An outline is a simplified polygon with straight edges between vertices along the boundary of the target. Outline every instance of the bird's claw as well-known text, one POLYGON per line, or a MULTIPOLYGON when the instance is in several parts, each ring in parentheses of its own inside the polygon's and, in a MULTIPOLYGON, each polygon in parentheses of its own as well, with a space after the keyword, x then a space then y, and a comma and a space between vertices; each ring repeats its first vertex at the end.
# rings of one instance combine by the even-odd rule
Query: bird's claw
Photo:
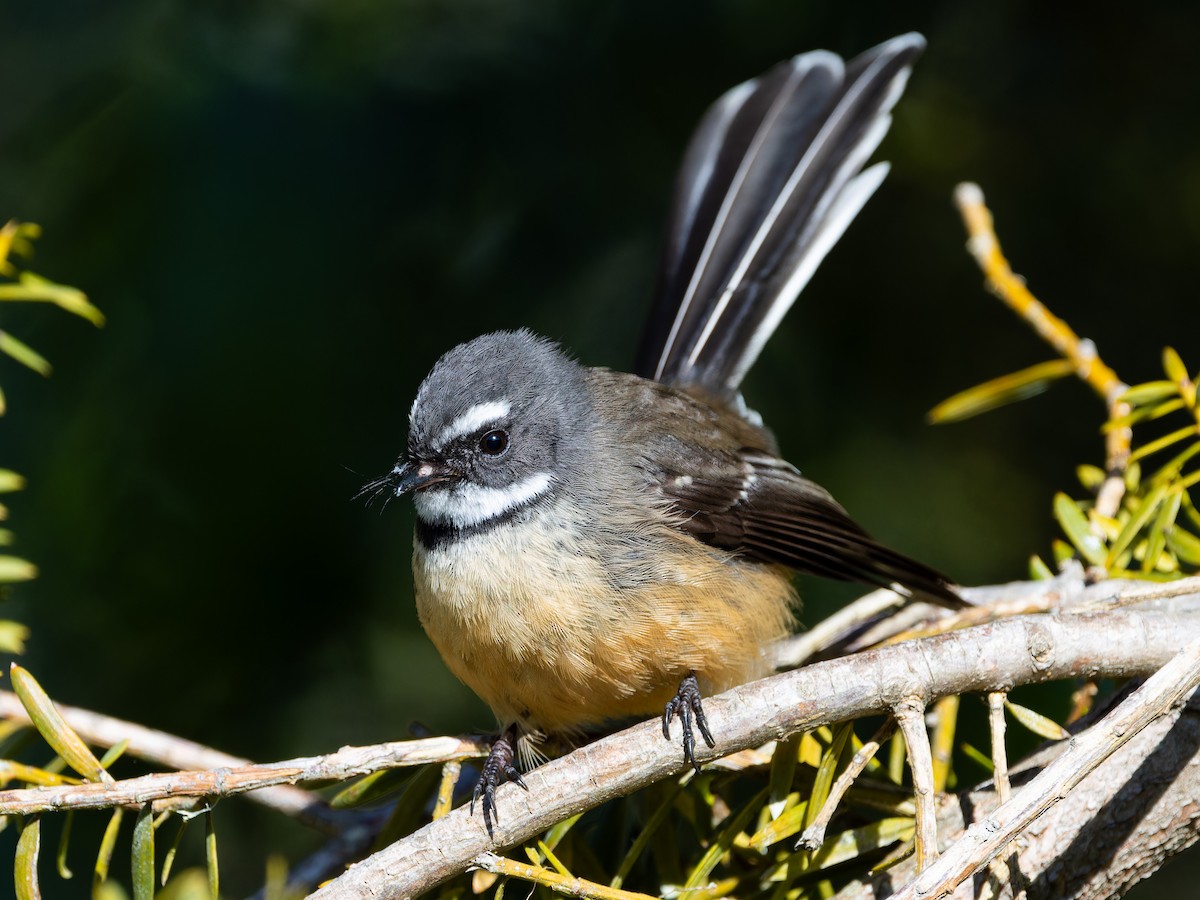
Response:
POLYGON ((695 757, 695 738, 693 728, 693 720, 710 749, 716 745, 708 725, 701 703, 702 697, 694 671, 681 680, 677 693, 666 705, 662 720, 664 737, 670 741, 670 723, 675 716, 679 717, 681 722, 685 760, 699 773, 700 767, 695 757))
POLYGON ((512 781, 528 792, 528 787, 514 763, 515 752, 518 739, 515 725, 511 725, 495 741, 484 764, 478 781, 474 789, 470 805, 470 811, 473 816, 476 801, 482 797, 482 812, 486 829, 490 837, 494 836, 493 831, 493 822, 499 823, 495 800, 495 791, 505 780, 512 781))

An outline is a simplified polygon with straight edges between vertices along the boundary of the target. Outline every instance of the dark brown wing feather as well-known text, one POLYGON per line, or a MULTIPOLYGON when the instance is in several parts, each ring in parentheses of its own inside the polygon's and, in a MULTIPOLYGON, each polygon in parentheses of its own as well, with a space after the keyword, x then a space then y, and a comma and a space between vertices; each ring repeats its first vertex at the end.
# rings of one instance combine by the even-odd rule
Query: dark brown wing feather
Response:
POLYGON ((669 504, 679 516, 680 527, 709 545, 738 552, 750 558, 830 578, 897 588, 904 594, 955 608, 965 605, 947 578, 937 571, 879 543, 857 524, 823 487, 803 477, 796 468, 778 457, 772 436, 728 408, 704 397, 630 375, 603 370, 590 370, 597 397, 623 397, 623 404, 599 407, 602 417, 613 418, 614 434, 628 443, 628 457, 637 459, 636 467, 647 488, 669 504))
POLYGON ((741 448, 737 454, 737 465, 693 474, 691 478, 666 478, 659 490, 684 515, 683 527, 707 544, 737 551, 764 562, 781 563, 802 572, 885 587, 900 586, 902 593, 957 608, 964 603, 939 572, 879 543, 854 521, 824 488, 807 479, 788 463, 752 448, 741 448))

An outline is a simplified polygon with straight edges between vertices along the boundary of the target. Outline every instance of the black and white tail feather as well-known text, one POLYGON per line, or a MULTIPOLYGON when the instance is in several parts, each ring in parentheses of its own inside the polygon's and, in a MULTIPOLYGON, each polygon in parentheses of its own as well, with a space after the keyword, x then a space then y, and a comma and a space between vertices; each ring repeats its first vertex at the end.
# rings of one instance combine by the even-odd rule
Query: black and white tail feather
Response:
MULTIPOLYGON (((896 37, 847 62, 827 51, 806 52, 727 92, 707 111, 690 142, 677 183, 653 309, 643 336, 635 372, 724 403, 757 426, 762 424, 738 393, 742 380, 814 271, 888 173, 886 162, 863 168, 889 129, 892 110, 925 43, 916 33, 896 37)), ((747 449, 740 460, 746 473, 695 474, 683 484, 666 483, 662 491, 688 516, 686 528, 708 543, 814 574, 893 588, 904 597, 926 599, 957 609, 964 602, 940 573, 873 540, 827 492, 782 460, 747 449)))
POLYGON ((706 112, 689 145, 677 182, 653 309, 643 336, 635 371, 642 376, 682 387, 695 387, 742 410, 739 386, 763 347, 817 267, 886 176, 886 162, 862 169, 890 127, 890 113, 925 42, 918 33, 896 37, 847 62, 827 51, 806 52, 727 92, 706 112))

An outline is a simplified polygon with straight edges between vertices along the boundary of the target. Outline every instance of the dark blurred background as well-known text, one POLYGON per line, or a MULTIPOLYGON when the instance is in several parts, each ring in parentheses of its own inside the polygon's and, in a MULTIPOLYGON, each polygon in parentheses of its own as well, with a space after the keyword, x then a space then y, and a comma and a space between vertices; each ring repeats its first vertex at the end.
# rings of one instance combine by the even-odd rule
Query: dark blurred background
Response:
MULTIPOLYGON (((422 376, 445 349, 489 329, 527 325, 568 345, 588 364, 628 367, 649 295, 673 172, 697 117, 724 90, 794 53, 820 46, 850 55, 908 29, 930 40, 880 155, 894 164, 891 176, 807 289, 746 385, 747 400, 775 427, 787 455, 881 537, 970 584, 1024 578, 1029 554, 1049 549, 1052 492, 1076 489, 1074 466, 1102 460, 1101 405, 1078 383, 959 426, 928 428, 922 415, 949 393, 1052 355, 983 289, 950 199, 954 183, 969 178, 983 185, 1014 268, 1130 382, 1156 377, 1160 347, 1173 342, 1191 367, 1200 365, 1195 249, 1200 232, 1200 78, 1170 78, 1169 66, 1193 55, 1200 5, 1089 6, 1085 16, 1047 15, 1044 4, 712 2, 130 2, 111 4, 67 0, 0 7, 0 214, 45 226, 32 269, 85 290, 110 319, 103 330, 48 309, 5 308, 3 324, 57 365, 49 383, 0 358, 9 412, 0 422, 0 464, 27 475, 29 488, 10 500, 18 551, 42 568, 0 611, 34 628, 26 662, 56 699, 132 719, 256 759, 269 760, 401 737, 414 719, 439 732, 492 727, 488 711, 448 674, 416 622, 409 581, 411 509, 369 510, 350 497, 402 449, 409 403, 422 376)), ((810 622, 855 591, 806 581, 810 622)), ((229 870, 231 894, 253 889, 261 855, 229 870)))

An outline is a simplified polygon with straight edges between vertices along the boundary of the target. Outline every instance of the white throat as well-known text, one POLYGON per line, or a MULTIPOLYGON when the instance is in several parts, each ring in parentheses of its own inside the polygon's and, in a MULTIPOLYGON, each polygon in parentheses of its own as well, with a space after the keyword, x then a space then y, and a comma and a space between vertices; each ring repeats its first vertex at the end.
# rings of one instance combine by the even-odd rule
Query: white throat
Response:
POLYGON ((416 492, 414 502, 419 518, 428 524, 449 525, 459 528, 468 528, 499 517, 547 493, 553 481, 548 473, 540 472, 528 476, 504 488, 492 488, 465 482, 448 487, 416 492))

